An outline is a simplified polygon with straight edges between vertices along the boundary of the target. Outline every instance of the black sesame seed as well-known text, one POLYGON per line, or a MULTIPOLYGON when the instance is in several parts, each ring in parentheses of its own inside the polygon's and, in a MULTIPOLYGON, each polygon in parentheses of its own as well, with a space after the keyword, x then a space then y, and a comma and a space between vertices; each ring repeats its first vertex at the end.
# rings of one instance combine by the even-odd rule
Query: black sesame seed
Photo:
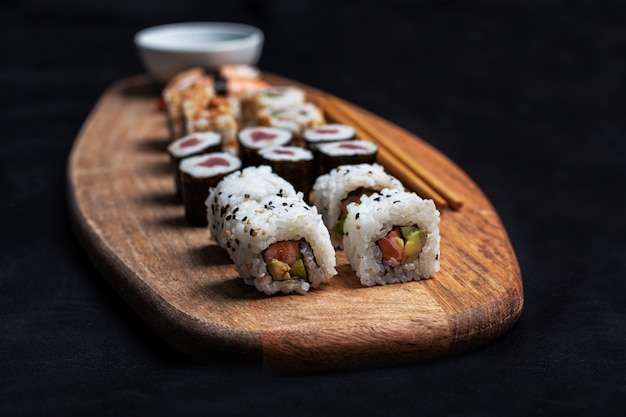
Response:
POLYGON ((231 220, 232 216, 230 213, 228 216, 226 216, 225 220, 227 221, 231 220))
POLYGON ((436 254, 436 255, 435 259, 438 260, 439 260, 439 254, 436 254))
POLYGON ((248 217, 247 216, 243 216, 245 217, 241 219, 242 222, 246 221, 248 217))
POLYGON ((231 250, 233 253, 237 250, 236 249, 235 247, 232 247, 231 250))
POLYGON ((236 245, 240 245, 240 242, 238 238, 236 238, 235 241, 236 245))
POLYGON ((250 194, 246 194, 243 196, 247 199, 250 198, 250 194))
POLYGON ((360 215, 360 214, 358 211, 355 215, 355 219, 359 219, 360 215))

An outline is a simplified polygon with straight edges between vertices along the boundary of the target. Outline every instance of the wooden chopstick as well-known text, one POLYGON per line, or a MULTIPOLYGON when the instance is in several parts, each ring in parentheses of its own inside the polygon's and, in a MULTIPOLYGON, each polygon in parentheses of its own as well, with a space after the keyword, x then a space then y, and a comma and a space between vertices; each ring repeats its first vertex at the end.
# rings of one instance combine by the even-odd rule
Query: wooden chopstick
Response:
POLYGON ((346 124, 354 127, 360 137, 373 142, 379 146, 379 157, 382 165, 393 175, 402 181, 406 186, 425 198, 432 198, 439 209, 450 208, 457 211, 462 205, 462 201, 452 192, 448 189, 433 175, 421 169, 409 155, 393 142, 387 140, 382 136, 366 121, 339 99, 331 95, 325 95, 317 101, 329 117, 338 123, 346 124))
POLYGON ((401 163, 385 148, 379 148, 378 153, 378 159, 388 173, 399 179, 407 188, 415 192, 420 196, 424 198, 429 198, 433 200, 437 208, 441 210, 446 209, 448 205, 447 201, 438 193, 418 176, 417 176, 405 165, 401 163))

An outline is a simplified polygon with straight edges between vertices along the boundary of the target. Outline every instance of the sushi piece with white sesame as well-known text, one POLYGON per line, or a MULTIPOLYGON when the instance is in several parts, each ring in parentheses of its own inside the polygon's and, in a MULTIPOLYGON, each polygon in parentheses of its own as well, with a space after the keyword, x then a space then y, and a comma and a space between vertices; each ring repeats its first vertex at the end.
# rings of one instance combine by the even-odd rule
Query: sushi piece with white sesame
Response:
POLYGON ((271 167, 267 165, 262 165, 243 168, 228 175, 210 189, 205 202, 205 213, 212 238, 220 247, 227 248, 226 236, 224 232, 224 224, 227 217, 237 210, 239 204, 248 200, 258 201, 269 195, 280 197, 290 197, 302 199, 303 195, 295 190, 292 184, 272 171, 271 167))
POLYGON ((362 195, 368 195, 386 188, 404 190, 404 186, 398 179, 387 173, 380 164, 357 164, 355 165, 342 165, 335 168, 326 174, 318 176, 313 186, 313 201, 318 210, 322 214, 324 222, 330 233, 333 244, 337 249, 341 249, 343 244, 343 226, 346 215, 346 208, 349 203, 358 202, 362 195))
POLYGON ((331 279, 337 273, 335 252, 328 233, 317 210, 298 198, 283 197, 270 195, 258 201, 250 200, 240 203, 225 222, 224 228, 227 244, 227 250, 240 276, 245 283, 268 295, 279 293, 287 294, 291 293, 306 294, 311 288, 315 288, 331 279))
POLYGON ((347 206, 347 213, 343 227, 343 248, 352 268, 362 284, 368 286, 398 283, 430 278, 440 269, 440 234, 439 229, 440 215, 432 199, 423 199, 414 193, 391 189, 384 189, 379 192, 361 197, 359 204, 352 203, 347 206))

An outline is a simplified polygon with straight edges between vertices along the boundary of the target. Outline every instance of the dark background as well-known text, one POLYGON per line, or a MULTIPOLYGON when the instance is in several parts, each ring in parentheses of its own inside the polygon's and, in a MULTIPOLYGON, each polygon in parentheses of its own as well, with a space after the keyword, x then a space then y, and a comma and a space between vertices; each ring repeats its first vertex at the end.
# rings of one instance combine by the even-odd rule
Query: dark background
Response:
POLYGON ((0 415, 268 415, 272 416, 371 415, 487 416, 492 415, 622 415, 626 410, 625 204, 626 162, 626 12, 618 1, 311 1, 157 1, 7 0, 0 7, 0 101, 2 121, 0 155, 0 415), (86 256, 71 229, 66 190, 66 169, 69 152, 82 124, 104 89, 116 80, 143 72, 132 41, 135 31, 157 24, 193 20, 236 21, 260 26, 267 37, 260 67, 340 96, 390 120, 425 139, 457 163, 484 191, 504 221, 522 270, 526 303, 519 323, 501 339, 481 349, 435 361, 315 375, 286 375, 257 368, 212 362, 201 364, 180 355, 155 336, 105 281, 86 256))

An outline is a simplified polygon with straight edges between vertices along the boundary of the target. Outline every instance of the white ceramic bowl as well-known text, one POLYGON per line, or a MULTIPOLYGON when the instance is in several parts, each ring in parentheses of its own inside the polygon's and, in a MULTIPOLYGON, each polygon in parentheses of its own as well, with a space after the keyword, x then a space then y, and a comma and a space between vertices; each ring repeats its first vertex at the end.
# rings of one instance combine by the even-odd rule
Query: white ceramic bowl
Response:
POLYGON ((146 70, 159 82, 166 83, 177 73, 196 66, 200 66, 210 70, 225 64, 241 64, 256 65, 260 57, 263 45, 264 37, 263 32, 258 28, 244 24, 220 22, 188 22, 169 24, 152 27, 139 31, 135 36, 134 41, 146 70))

